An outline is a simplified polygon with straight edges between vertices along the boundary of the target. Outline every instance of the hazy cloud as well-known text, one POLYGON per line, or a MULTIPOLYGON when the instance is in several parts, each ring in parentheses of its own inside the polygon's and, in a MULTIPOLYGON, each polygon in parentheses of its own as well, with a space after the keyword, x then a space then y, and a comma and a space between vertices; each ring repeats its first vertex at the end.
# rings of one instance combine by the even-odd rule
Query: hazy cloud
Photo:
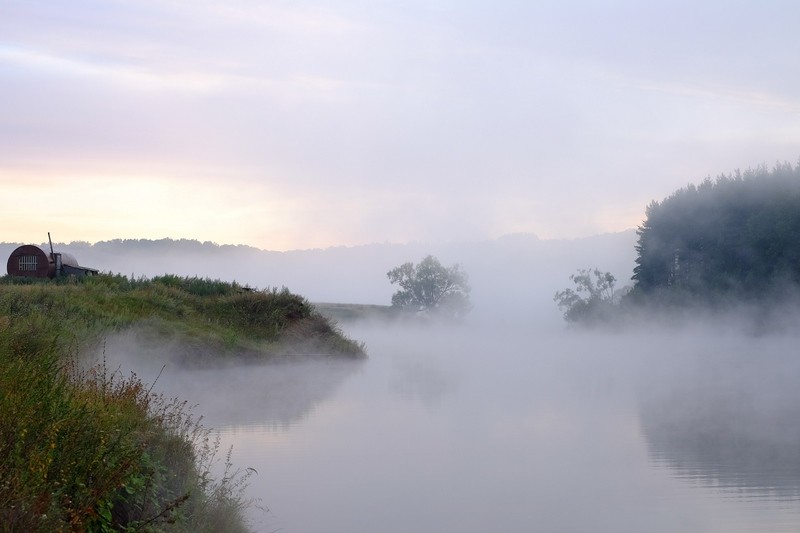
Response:
MULTIPOLYGON (((625 229, 642 221, 646 204, 681 186, 723 172, 786 160, 795 161, 800 153, 798 78, 792 74, 799 49, 791 13, 800 9, 773 2, 752 5, 709 2, 654 5, 637 3, 412 2, 389 6, 362 2, 8 2, 0 19, 0 183, 8 190, 36 192, 30 177, 48 179, 51 192, 76 209, 63 215, 80 218, 83 203, 76 195, 89 187, 97 205, 109 204, 140 181, 155 205, 171 204, 177 221, 157 231, 137 236, 212 239, 267 247, 281 241, 283 247, 494 236, 525 230, 544 237, 572 237, 625 229)), ((146 208, 127 224, 108 225, 98 240, 156 231, 142 222, 151 215, 146 208)), ((9 240, 40 238, 30 225, 3 212, 9 240)), ((65 239, 87 239, 91 228, 76 223, 65 239)))

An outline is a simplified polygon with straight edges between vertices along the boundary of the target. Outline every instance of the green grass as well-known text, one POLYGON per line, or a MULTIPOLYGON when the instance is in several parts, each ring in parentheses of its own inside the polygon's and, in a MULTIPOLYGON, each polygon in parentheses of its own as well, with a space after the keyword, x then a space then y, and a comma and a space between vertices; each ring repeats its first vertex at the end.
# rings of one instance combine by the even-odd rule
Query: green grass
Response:
POLYGON ((242 514, 247 504, 240 489, 245 476, 226 475, 222 482, 215 482, 209 473, 215 450, 208 431, 194 420, 185 403, 154 394, 134 375, 126 377, 108 372, 103 364, 83 371, 59 347, 56 337, 38 319, 4 319, 0 331, 0 466, 0 529, 6 531, 52 532, 57 531, 191 531, 246 530, 242 514), (210 526, 224 521, 222 529, 210 526))
POLYGON ((136 327, 151 331, 156 338, 177 337, 189 346, 206 347, 205 356, 232 357, 245 352, 248 357, 270 358, 280 354, 314 352, 363 357, 363 347, 348 339, 305 300, 284 290, 248 291, 233 283, 172 276, 134 280, 119 276, 103 275, 79 281, 37 282, 15 278, 0 278, 0 507, 0 531, 52 532, 57 531, 246 531, 243 513, 249 502, 242 496, 249 472, 234 470, 227 455, 222 480, 212 478, 211 465, 221 458, 217 444, 187 409, 186 403, 155 394, 133 374, 126 376, 109 372, 104 363, 85 370, 76 363, 83 352, 97 349, 106 334, 136 327))
POLYGON ((117 275, 102 275, 75 281, 32 283, 25 279, 5 277, 0 279, 0 316, 36 316, 50 322, 63 347, 77 341, 95 340, 99 342, 105 334, 133 327, 145 329, 157 335, 173 337, 186 344, 186 355, 209 363, 211 358, 245 356, 250 359, 265 359, 279 355, 307 353, 357 357, 364 357, 363 346, 345 337, 335 324, 321 314, 305 299, 284 289, 247 290, 236 284, 207 279, 170 276, 133 280, 117 275))

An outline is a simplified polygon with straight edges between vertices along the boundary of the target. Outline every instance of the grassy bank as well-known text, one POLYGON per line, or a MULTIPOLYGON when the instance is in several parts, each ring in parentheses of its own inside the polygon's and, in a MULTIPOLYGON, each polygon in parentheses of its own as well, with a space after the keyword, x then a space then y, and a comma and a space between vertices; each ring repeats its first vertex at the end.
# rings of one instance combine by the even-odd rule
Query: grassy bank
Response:
POLYGON ((184 360, 213 363, 213 358, 266 359, 278 356, 309 354, 361 357, 365 354, 361 345, 345 337, 332 321, 322 315, 305 299, 286 290, 247 290, 237 284, 205 279, 170 276, 133 280, 117 275, 101 275, 78 280, 72 278, 59 282, 36 282, 22 278, 0 278, 0 316, 23 316, 42 321, 58 338, 62 346, 101 341, 105 334, 134 327, 155 337, 155 341, 176 340, 184 360))
POLYGON ((76 363, 84 351, 95 350, 106 334, 135 327, 148 331, 153 338, 179 339, 186 356, 207 364, 211 356, 231 359, 246 354, 247 359, 313 352, 357 357, 364 356, 361 346, 346 338, 305 300, 284 290, 251 291, 223 282, 166 276, 150 280, 130 280, 124 277, 103 275, 81 281, 45 282, 0 278, 0 458, 0 531, 244 531, 242 486, 248 473, 228 470, 219 482, 210 475, 211 463, 219 459, 214 441, 181 401, 156 395, 134 375, 123 376, 100 365, 85 370, 76 363))

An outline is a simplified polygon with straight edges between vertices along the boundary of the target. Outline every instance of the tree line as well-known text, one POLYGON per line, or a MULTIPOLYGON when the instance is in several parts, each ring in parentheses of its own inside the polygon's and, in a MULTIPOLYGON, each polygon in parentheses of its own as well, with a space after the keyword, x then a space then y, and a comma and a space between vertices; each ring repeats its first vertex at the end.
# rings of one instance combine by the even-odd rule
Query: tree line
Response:
POLYGON ((636 256, 632 288, 619 299, 614 294, 614 278, 608 273, 586 270, 570 277, 577 287, 556 293, 555 300, 564 312, 565 319, 571 322, 598 320, 608 315, 608 305, 642 305, 680 306, 702 304, 717 306, 733 302, 764 303, 786 300, 800 288, 800 166, 783 163, 769 169, 765 167, 706 179, 698 185, 690 184, 661 201, 653 201, 646 207, 646 219, 637 230, 636 256), (607 290, 598 290, 598 284, 610 284, 607 290))

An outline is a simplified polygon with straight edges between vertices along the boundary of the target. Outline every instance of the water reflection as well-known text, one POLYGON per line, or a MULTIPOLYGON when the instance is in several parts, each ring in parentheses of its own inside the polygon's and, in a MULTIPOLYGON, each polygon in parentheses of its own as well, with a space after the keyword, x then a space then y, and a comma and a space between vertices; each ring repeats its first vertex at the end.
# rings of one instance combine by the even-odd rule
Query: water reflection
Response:
POLYGON ((795 356, 770 350, 768 345, 759 351, 717 354, 701 353, 681 358, 668 369, 662 364, 660 381, 652 381, 640 401, 640 421, 653 466, 670 469, 674 476, 690 484, 713 489, 724 497, 746 500, 760 499, 793 501, 800 500, 800 392, 797 386, 798 366, 795 356))
POLYGON ((456 531, 461 533, 551 531, 650 532, 795 532, 800 530, 800 391, 795 388, 800 369, 793 342, 718 337, 555 333, 549 336, 510 331, 384 328, 363 325, 347 333, 366 342, 371 356, 364 362, 315 360, 300 364, 180 371, 169 368, 158 382, 162 389, 196 403, 210 426, 222 429, 223 448, 233 445, 236 464, 257 469, 248 494, 261 499, 271 511, 252 517, 258 530, 290 533, 456 531))
POLYGON ((279 430, 286 430, 306 417, 318 406, 333 394, 343 381, 361 368, 363 361, 318 359, 299 362, 283 362, 218 369, 185 370, 170 379, 169 389, 182 398, 192 401, 196 400, 208 426, 218 429, 241 426, 254 426, 279 430))
POLYGON ((104 359, 110 371, 118 370, 124 375, 133 370, 145 383, 154 384, 154 391, 162 393, 169 397, 177 397, 195 407, 193 411, 203 416, 203 425, 217 430, 240 426, 257 426, 274 429, 285 430, 307 416, 320 404, 330 397, 343 381, 361 368, 364 362, 359 360, 313 357, 298 360, 263 363, 238 364, 234 361, 226 366, 187 367, 182 360, 188 346, 153 342, 134 331, 107 337, 102 351, 90 363, 104 359))
POLYGON ((454 388, 455 384, 452 374, 445 371, 440 365, 433 354, 424 354, 426 356, 406 359, 393 359, 393 369, 390 380, 390 389, 403 398, 418 401, 428 408, 434 408, 454 388))

